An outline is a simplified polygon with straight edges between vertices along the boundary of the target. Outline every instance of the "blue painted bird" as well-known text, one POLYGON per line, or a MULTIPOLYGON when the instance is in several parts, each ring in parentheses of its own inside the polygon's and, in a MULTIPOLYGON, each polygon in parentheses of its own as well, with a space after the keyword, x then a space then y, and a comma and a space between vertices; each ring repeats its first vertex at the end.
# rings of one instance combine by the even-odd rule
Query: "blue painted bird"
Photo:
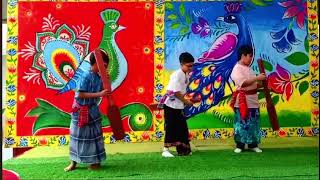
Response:
POLYGON ((244 17, 240 14, 241 4, 236 2, 229 2, 224 5, 226 12, 225 17, 220 17, 216 20, 222 20, 227 23, 232 24, 236 24, 238 28, 238 35, 231 32, 227 32, 221 35, 214 41, 209 49, 201 55, 201 56, 195 64, 191 73, 190 82, 187 89, 186 97, 189 98, 202 101, 196 103, 192 106, 187 106, 184 110, 185 116, 190 117, 207 110, 221 101, 224 96, 226 83, 228 83, 233 68, 237 62, 237 50, 240 46, 245 45, 253 46, 252 36, 248 25, 244 17))

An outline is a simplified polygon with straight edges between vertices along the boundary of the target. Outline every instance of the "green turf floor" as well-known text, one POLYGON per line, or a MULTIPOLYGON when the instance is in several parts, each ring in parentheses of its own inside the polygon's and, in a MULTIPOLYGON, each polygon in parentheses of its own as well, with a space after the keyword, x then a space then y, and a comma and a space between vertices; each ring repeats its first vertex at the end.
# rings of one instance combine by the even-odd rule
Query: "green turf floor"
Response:
POLYGON ((247 151, 239 154, 234 154, 231 149, 219 150, 199 150, 194 152, 192 156, 184 157, 162 158, 159 153, 152 152, 146 153, 133 153, 129 154, 123 153, 118 153, 109 155, 103 165, 102 169, 97 171, 87 170, 86 165, 80 165, 77 170, 67 173, 63 171, 63 168, 68 165, 68 156, 61 157, 37 158, 19 158, 8 160, 3 164, 4 168, 16 171, 20 176, 22 180, 27 179, 282 179, 319 179, 318 169, 319 151, 318 147, 297 147, 295 148, 265 148, 263 153, 256 153, 247 151))

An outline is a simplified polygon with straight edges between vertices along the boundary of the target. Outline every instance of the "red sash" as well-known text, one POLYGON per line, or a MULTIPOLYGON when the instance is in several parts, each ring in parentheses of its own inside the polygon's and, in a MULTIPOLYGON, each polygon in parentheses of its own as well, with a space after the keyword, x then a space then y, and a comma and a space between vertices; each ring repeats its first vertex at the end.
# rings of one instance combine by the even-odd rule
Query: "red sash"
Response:
POLYGON ((73 108, 72 111, 75 112, 79 111, 78 121, 78 125, 79 127, 83 127, 87 125, 89 121, 89 109, 88 105, 83 105, 83 106, 79 104, 75 101, 74 102, 72 108, 73 108))
POLYGON ((239 107, 241 119, 244 120, 247 118, 248 112, 248 108, 246 99, 246 95, 252 95, 257 93, 257 91, 256 89, 247 91, 241 89, 236 91, 232 94, 232 98, 230 104, 231 107, 234 111, 234 106, 236 102, 237 97, 239 96, 239 107))

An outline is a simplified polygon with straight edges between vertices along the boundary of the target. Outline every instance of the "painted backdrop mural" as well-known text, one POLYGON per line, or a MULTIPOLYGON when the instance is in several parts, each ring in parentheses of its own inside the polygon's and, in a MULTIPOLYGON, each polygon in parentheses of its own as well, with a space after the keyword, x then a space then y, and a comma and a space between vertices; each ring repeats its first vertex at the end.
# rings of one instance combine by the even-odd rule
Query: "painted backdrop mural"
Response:
MULTIPOLYGON (((19 7, 17 17, 11 17, 10 21, 15 21, 18 27, 17 36, 10 36, 10 40, 19 38, 18 50, 10 49, 8 54, 12 55, 19 54, 18 59, 12 59, 15 66, 9 66, 9 71, 14 69, 17 74, 17 85, 11 84, 9 79, 7 90, 12 93, 17 91, 17 99, 8 100, 8 113, 15 115, 16 129, 9 130, 9 134, 16 130, 16 136, 68 135, 71 117, 71 106, 73 101, 74 91, 77 87, 81 73, 90 69, 90 64, 87 56, 94 48, 99 47, 105 50, 110 56, 110 61, 108 69, 112 83, 113 94, 120 109, 124 127, 127 132, 126 141, 131 141, 129 133, 135 131, 147 131, 154 130, 153 117, 149 106, 153 101, 153 81, 154 76, 153 47, 154 6, 150 3, 127 3, 123 4, 115 3, 86 3, 19 2, 15 5, 13 0, 9 7, 19 7), (90 13, 83 15, 90 5, 90 13), (132 21, 132 13, 136 19, 132 21), (9 109, 15 105, 17 109, 9 109)), ((34 138, 29 139, 22 138, 17 142, 21 146, 26 146, 42 144, 49 144, 58 138, 60 144, 68 143, 64 136, 48 138, 44 137, 38 141, 34 138)), ((102 111, 104 132, 111 132, 106 112, 102 111)), ((105 140, 112 142, 116 140, 110 135, 105 140)), ((106 106, 106 102, 102 98, 100 106, 106 106)))
MULTIPOLYGON (((217 128, 233 126, 233 114, 229 107, 232 91, 234 91, 234 85, 230 77, 232 69, 237 62, 237 49, 244 44, 252 46, 254 50, 254 61, 251 67, 258 75, 257 59, 263 59, 268 75, 268 85, 272 92, 272 99, 277 109, 279 121, 281 127, 311 126, 310 106, 301 106, 301 102, 308 104, 314 103, 310 97, 309 91, 319 83, 315 79, 309 84, 310 76, 314 78, 314 70, 318 68, 316 61, 309 61, 309 52, 314 53, 318 50, 318 45, 313 45, 309 48, 309 40, 316 39, 315 34, 308 34, 308 26, 307 1, 293 1, 271 2, 261 4, 248 1, 242 3, 234 2, 179 2, 166 4, 166 37, 166 61, 165 66, 169 74, 180 66, 177 58, 181 52, 188 51, 196 57, 196 62, 192 73, 187 95, 191 98, 199 98, 203 100, 184 110, 189 118, 188 122, 189 128, 217 128)), ((261 108, 261 127, 270 127, 264 96, 264 92, 260 91, 259 96, 261 108)), ((316 14, 310 14, 309 24, 313 22, 316 14)), ((310 95, 314 98, 319 97, 316 91, 310 95)), ((302 129, 298 134, 303 134, 302 129)), ((221 133, 216 132, 217 136, 221 133)))
MULTIPOLYGON (((162 141, 164 136, 163 125, 163 111, 153 109, 164 93, 170 73, 179 67, 178 57, 181 52, 188 51, 194 55, 197 61, 193 70, 187 96, 192 97, 201 97, 202 101, 191 107, 185 109, 190 130, 190 138, 204 139, 209 138, 225 138, 232 137, 233 114, 228 105, 234 88, 233 82, 229 79, 231 71, 236 62, 236 49, 243 44, 249 44, 254 48, 255 60, 250 67, 258 73, 256 59, 263 59, 268 75, 268 82, 278 114, 281 130, 274 133, 271 129, 265 107, 264 93, 259 92, 261 108, 261 135, 265 137, 284 136, 309 136, 318 134, 319 121, 319 83, 318 79, 319 65, 319 53, 317 17, 317 1, 311 0, 264 1, 226 2, 166 2, 162 0, 152 2, 116 1, 118 2, 78 1, 57 2, 53 1, 26 1, 8 0, 8 41, 6 89, 7 89, 5 142, 5 147, 29 147, 43 145, 69 145, 69 128, 73 98, 81 72, 89 70, 88 55, 94 48, 99 47, 107 51, 111 58, 108 70, 111 76, 113 94, 120 109, 123 123, 127 135, 123 142, 162 141)), ((106 113, 102 111, 103 119, 104 138, 106 143, 115 143, 106 113)), ((106 106, 106 101, 101 98, 100 107, 106 106)))

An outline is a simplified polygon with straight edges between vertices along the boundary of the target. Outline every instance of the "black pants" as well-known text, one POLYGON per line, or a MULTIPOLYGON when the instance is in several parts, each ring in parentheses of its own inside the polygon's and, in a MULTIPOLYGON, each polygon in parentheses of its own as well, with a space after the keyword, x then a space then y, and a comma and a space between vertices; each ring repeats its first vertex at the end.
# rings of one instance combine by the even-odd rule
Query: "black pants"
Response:
MULTIPOLYGON (((245 148, 245 144, 240 142, 236 142, 236 147, 243 150, 245 148)), ((259 146, 256 144, 248 144, 248 148, 255 148, 259 146)))
POLYGON ((165 133, 164 146, 167 147, 175 146, 177 151, 179 155, 188 155, 191 151, 190 145, 189 142, 189 133, 187 124, 186 119, 182 113, 184 111, 180 109, 174 109, 170 107, 166 106, 164 106, 164 111, 165 125, 164 123, 165 133))

